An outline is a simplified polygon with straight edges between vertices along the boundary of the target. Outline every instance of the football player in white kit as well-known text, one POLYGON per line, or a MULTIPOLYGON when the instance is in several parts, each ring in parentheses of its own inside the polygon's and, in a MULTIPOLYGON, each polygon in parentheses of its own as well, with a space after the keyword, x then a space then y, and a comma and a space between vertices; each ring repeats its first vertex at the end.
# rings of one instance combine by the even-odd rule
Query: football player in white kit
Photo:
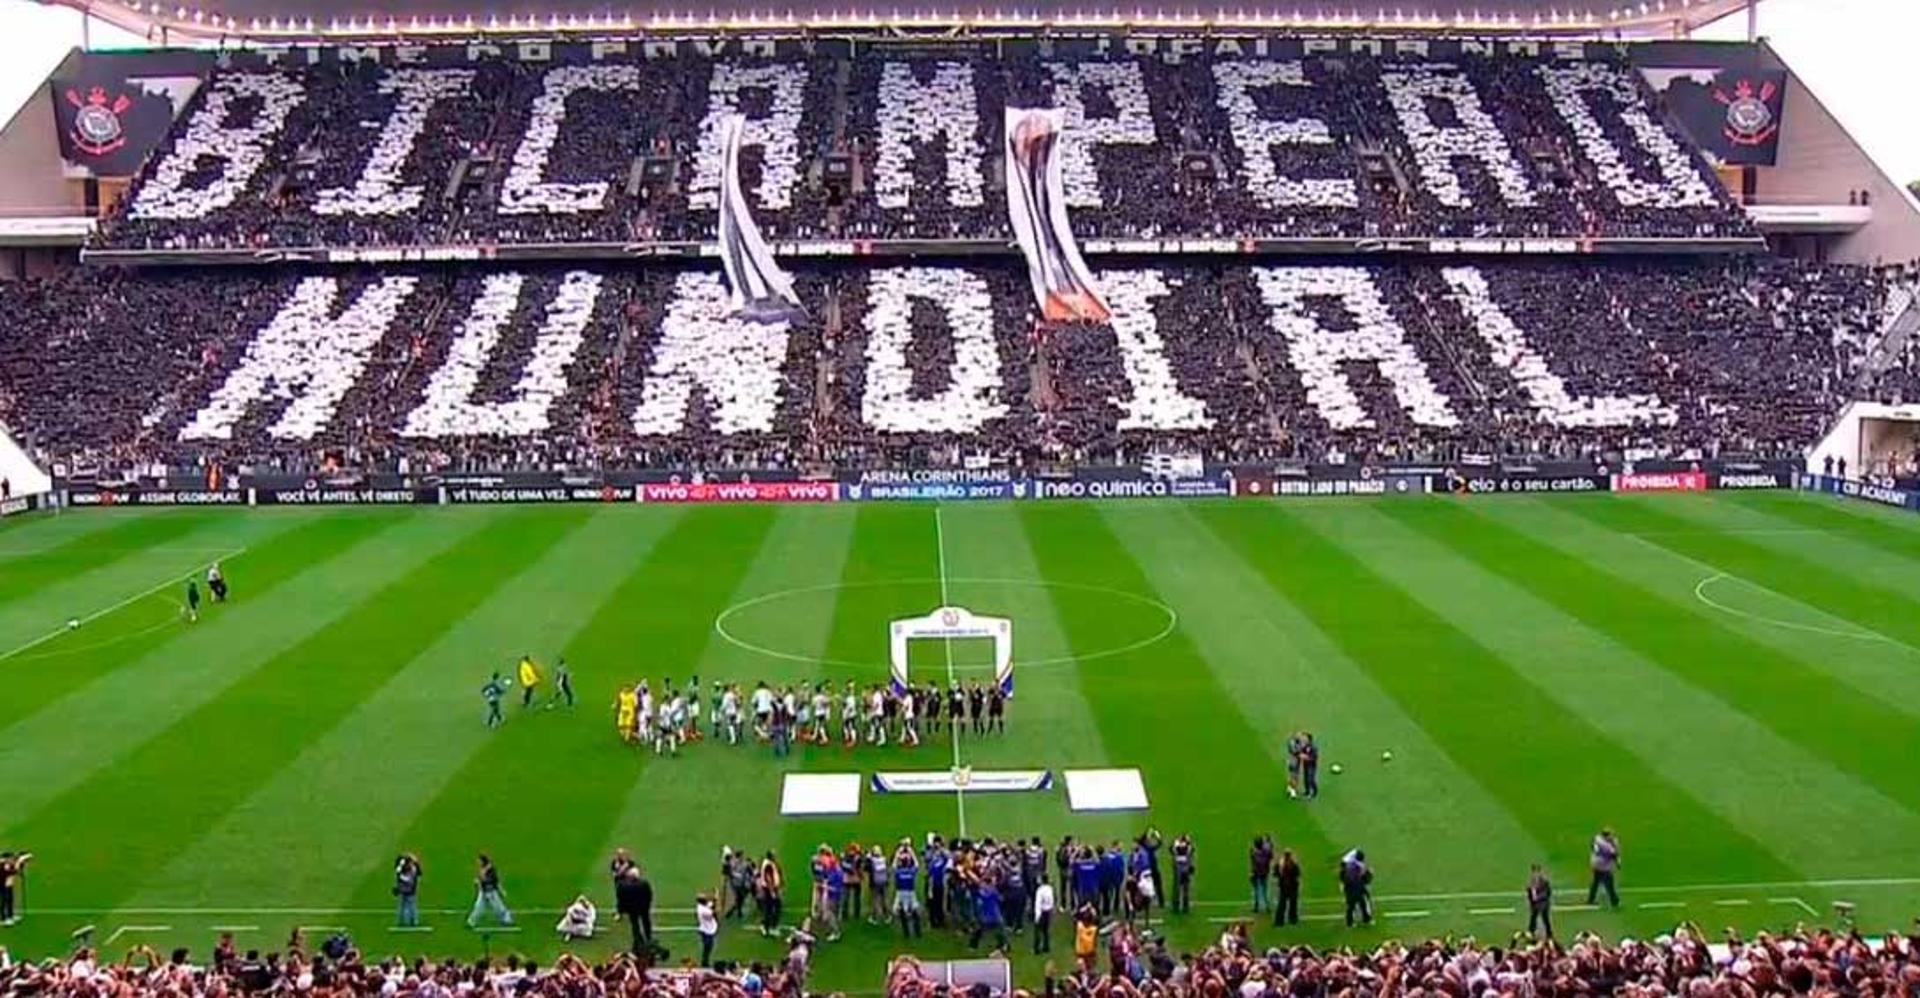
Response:
POLYGON ((830 742, 829 728, 832 698, 826 683, 817 685, 812 695, 812 727, 807 736, 808 741, 824 746, 830 742))
POLYGON ((737 745, 740 739, 742 706, 740 700, 740 693, 737 685, 728 685, 717 700, 717 710, 728 744, 737 745))
POLYGON ((859 742, 859 707, 860 701, 855 683, 849 679, 842 701, 841 726, 841 734, 844 747, 853 748, 859 742))
POLYGON ((885 690, 880 686, 874 686, 868 700, 867 715, 869 742, 875 745, 884 746, 887 741, 884 715, 886 698, 885 690))
POLYGON ((656 754, 670 754, 677 755, 686 716, 687 706, 683 695, 675 693, 660 714, 655 744, 656 754))
POLYGON ((916 712, 917 700, 917 691, 909 685, 900 698, 901 725, 901 739, 903 744, 917 748, 920 744, 919 724, 916 712))
POLYGON ((805 740, 813 725, 813 702, 810 698, 789 693, 785 699, 789 705, 797 704, 797 709, 791 710, 790 715, 794 721, 792 736, 800 740, 805 740))
POLYGON ((647 681, 643 679, 638 685, 639 697, 639 705, 636 729, 641 739, 651 739, 654 731, 655 705, 653 693, 647 681))
POLYGON ((771 738, 771 727, 774 702, 774 694, 763 681, 758 683, 752 695, 752 707, 754 719, 754 734, 759 741, 766 742, 771 738))

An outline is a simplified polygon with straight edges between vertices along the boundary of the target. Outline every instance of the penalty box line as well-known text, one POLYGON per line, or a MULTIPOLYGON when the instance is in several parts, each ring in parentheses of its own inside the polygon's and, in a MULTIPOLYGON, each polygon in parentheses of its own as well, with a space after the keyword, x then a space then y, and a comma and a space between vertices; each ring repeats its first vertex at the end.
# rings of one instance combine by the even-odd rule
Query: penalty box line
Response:
MULTIPOLYGON (((95 621, 188 580, 198 578, 202 570, 197 567, 183 574, 176 575, 103 608, 76 619, 82 625, 95 621)), ((0 663, 13 658, 70 632, 72 628, 62 625, 9 650, 0 653, 0 663)), ((226 549, 224 553, 217 556, 214 561, 226 561, 244 554, 249 548, 244 546, 234 549, 226 549)))

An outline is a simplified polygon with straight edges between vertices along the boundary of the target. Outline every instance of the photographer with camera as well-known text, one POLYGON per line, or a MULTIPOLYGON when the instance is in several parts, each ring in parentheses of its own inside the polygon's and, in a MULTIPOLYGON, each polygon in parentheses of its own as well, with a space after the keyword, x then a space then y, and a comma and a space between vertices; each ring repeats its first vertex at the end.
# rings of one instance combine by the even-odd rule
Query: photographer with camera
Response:
POLYGON ((417 894, 423 869, 416 855, 411 853, 403 853, 396 860, 392 892, 396 900, 396 927, 413 928, 420 926, 417 894))

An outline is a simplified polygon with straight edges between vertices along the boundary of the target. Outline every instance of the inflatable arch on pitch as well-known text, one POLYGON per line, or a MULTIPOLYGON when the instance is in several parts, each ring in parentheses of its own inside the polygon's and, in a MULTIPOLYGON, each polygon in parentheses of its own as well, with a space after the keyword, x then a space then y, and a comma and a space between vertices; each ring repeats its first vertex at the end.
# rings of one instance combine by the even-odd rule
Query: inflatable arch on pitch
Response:
POLYGON ((893 688, 896 693, 905 692, 909 677, 908 646, 913 640, 992 639, 994 646, 994 679, 1006 697, 1013 696, 1012 647, 1012 623, 1009 618, 982 616, 958 606, 943 606, 922 617, 895 619, 890 626, 890 656, 893 688))

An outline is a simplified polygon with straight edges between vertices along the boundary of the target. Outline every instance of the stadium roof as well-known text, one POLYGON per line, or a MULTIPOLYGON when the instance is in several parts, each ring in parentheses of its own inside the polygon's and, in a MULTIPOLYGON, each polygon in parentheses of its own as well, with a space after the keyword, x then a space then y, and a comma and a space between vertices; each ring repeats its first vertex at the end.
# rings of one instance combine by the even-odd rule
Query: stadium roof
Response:
POLYGON ((75 7, 157 41, 240 39, 266 41, 455 39, 487 34, 591 34, 650 30, 896 27, 1075 27, 1118 24, 1144 28, 1282 29, 1294 31, 1386 32, 1441 31, 1481 34, 1676 36, 1746 7, 1749 0, 40 0, 75 7))

